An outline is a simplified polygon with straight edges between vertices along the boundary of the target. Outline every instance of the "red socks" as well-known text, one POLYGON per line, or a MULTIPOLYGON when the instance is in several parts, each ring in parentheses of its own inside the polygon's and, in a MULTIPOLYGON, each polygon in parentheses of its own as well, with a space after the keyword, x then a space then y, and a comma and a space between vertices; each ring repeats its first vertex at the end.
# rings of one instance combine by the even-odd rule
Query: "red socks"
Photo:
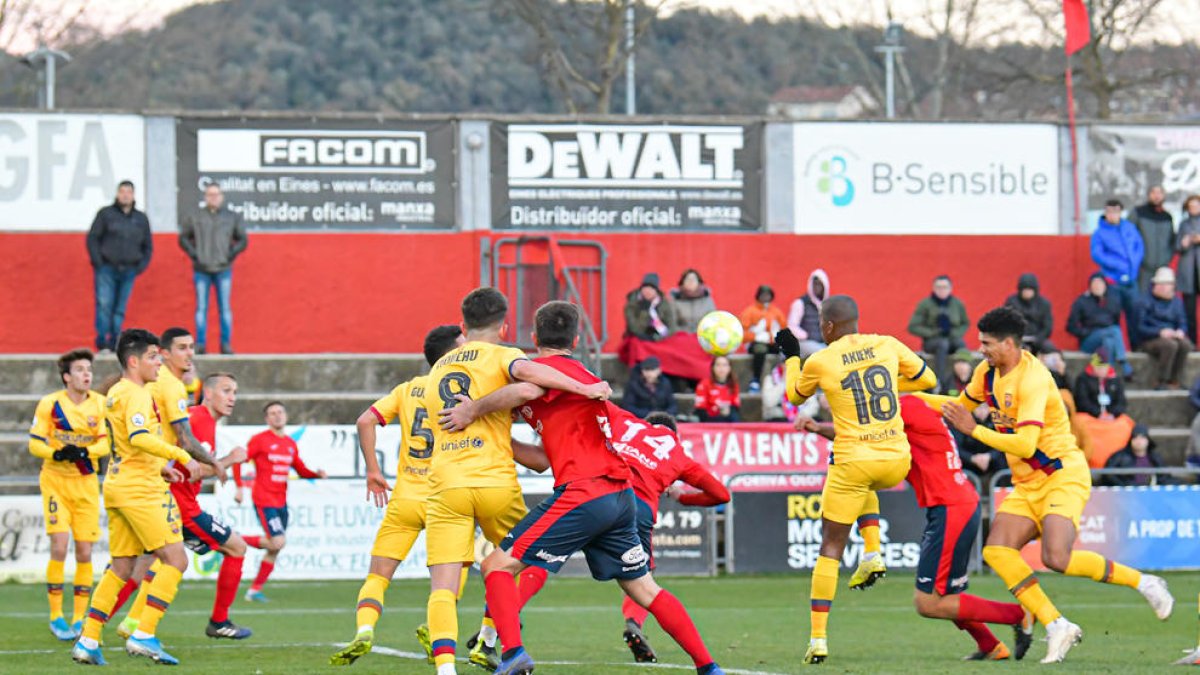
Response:
POLYGON ((234 557, 226 555, 223 559, 217 580, 216 592, 211 620, 215 623, 222 623, 228 620, 228 610, 235 599, 241 578, 244 558, 240 557, 234 557))
POLYGON ((1023 619, 1024 613, 1021 604, 991 601, 977 596, 964 593, 959 595, 959 608, 957 618, 962 621, 1010 625, 1020 624, 1023 619))
POLYGON ((485 577, 485 597, 488 609, 506 653, 522 646, 521 630, 519 614, 520 608, 520 597, 515 579, 512 574, 501 571, 494 571, 485 577))
POLYGON ((669 591, 661 590, 648 608, 664 631, 672 637, 692 658, 696 667, 701 668, 714 663, 686 609, 669 591))
POLYGON ((275 567, 274 563, 269 562, 264 559, 261 563, 257 574, 251 588, 254 590, 261 590, 275 567))
POLYGON ((622 613, 625 619, 634 621, 640 627, 644 624, 649 611, 639 605, 626 595, 622 604, 622 613))
POLYGON ((548 572, 540 567, 530 566, 521 572, 517 588, 519 595, 519 607, 523 608, 533 596, 537 594, 545 584, 548 577, 548 572))
POLYGON ((119 592, 117 598, 116 603, 109 614, 110 617, 116 615, 128 600, 139 588, 139 583, 131 579, 126 581, 124 585, 119 592))
POLYGON ((957 620, 954 623, 956 627, 967 632, 976 642, 979 650, 985 653, 990 653, 999 644, 998 640, 986 625, 980 622, 957 620))
POLYGON ((254 548, 261 549, 264 547, 262 543, 262 536, 258 535, 243 535, 243 539, 247 545, 254 548))

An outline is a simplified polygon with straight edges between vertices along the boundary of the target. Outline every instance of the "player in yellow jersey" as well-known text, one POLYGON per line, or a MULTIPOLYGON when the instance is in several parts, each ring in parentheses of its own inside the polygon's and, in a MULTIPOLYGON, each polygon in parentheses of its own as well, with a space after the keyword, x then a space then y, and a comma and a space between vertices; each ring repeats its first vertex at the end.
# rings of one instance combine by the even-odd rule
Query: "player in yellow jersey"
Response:
POLYGON ((900 413, 899 392, 927 389, 936 384, 936 376, 918 356, 894 337, 858 333, 859 307, 851 297, 841 295, 828 298, 821 305, 820 324, 826 346, 801 364, 799 340, 787 329, 780 331, 775 340, 786 358, 787 393, 790 401, 799 405, 822 389, 830 405, 836 434, 822 496, 822 544, 812 578, 810 605, 811 634, 804 663, 820 664, 828 657, 827 622, 836 590, 840 563, 853 523, 862 516, 874 514, 876 524, 873 536, 878 537, 877 520, 879 505, 875 491, 897 486, 909 472, 911 456, 900 413))
POLYGON ((438 675, 453 675, 458 628, 456 598, 462 567, 474 561, 474 528, 477 521, 486 539, 496 546, 527 512, 516 475, 511 438, 512 417, 509 410, 481 417, 461 432, 445 432, 436 423, 442 409, 456 405, 460 395, 476 400, 514 381, 527 381, 549 389, 563 390, 602 400, 612 394, 606 383, 583 384, 546 365, 531 362, 521 350, 500 346, 507 333, 507 300, 497 289, 486 287, 471 291, 461 304, 466 343, 442 357, 431 370, 421 403, 431 421, 434 443, 429 484, 426 527, 431 590, 428 606, 428 623, 438 675))
MULTIPOLYGON (((162 437, 165 442, 183 448, 194 459, 210 468, 206 475, 216 475, 223 483, 227 477, 226 468, 195 438, 190 426, 188 411, 194 398, 188 391, 183 379, 193 369, 194 339, 185 328, 174 327, 166 329, 160 338, 162 365, 155 380, 146 385, 152 396, 161 421, 162 437)), ((139 559, 131 578, 140 582, 139 591, 125 619, 119 624, 118 635, 127 639, 138 628, 139 620, 147 602, 150 587, 163 564, 161 560, 155 560, 149 555, 139 559)))
POLYGON ((56 363, 64 388, 40 399, 30 431, 29 450, 33 455, 44 460, 39 480, 43 503, 46 532, 50 540, 50 558, 46 572, 50 614, 49 629, 58 640, 69 641, 78 639, 93 584, 92 545, 99 537, 100 498, 98 477, 96 471, 100 458, 109 454, 110 446, 103 421, 103 396, 91 390, 93 355, 88 349, 77 349, 61 356, 56 363), (74 608, 71 623, 67 623, 62 610, 65 560, 71 536, 75 541, 76 568, 73 583, 74 608))
POLYGON ((119 592, 132 572, 138 555, 148 550, 164 563, 152 584, 140 627, 126 642, 125 648, 130 655, 146 656, 161 664, 178 664, 178 660, 166 653, 155 634, 159 621, 173 599, 188 561, 183 545, 179 516, 165 479, 178 480, 183 476, 166 462, 174 459, 193 475, 199 474, 199 466, 186 451, 163 441, 157 408, 145 384, 156 380, 161 362, 158 337, 140 328, 123 331, 118 340, 117 355, 124 377, 109 390, 105 403, 105 423, 114 450, 103 491, 107 511, 111 564, 94 591, 82 633, 71 653, 76 662, 99 665, 105 663, 99 645, 102 627, 108 620, 119 592))
POLYGON ((1029 565, 1021 558, 1020 549, 1031 540, 1042 538, 1042 562, 1049 568, 1068 575, 1137 588, 1150 603, 1159 619, 1167 620, 1174 604, 1165 581, 1086 551, 1072 550, 1080 518, 1090 495, 1091 478, 1087 463, 1071 432, 1067 410, 1049 370, 1034 356, 1021 347, 1026 324, 1019 313, 1005 306, 986 313, 977 323, 985 362, 979 364, 964 391, 957 398, 917 394, 942 412, 948 423, 963 433, 1007 454, 1014 489, 997 508, 983 552, 984 560, 993 568, 1024 607, 1046 627, 1048 646, 1043 663, 1059 662, 1082 637, 1081 629, 1067 620, 1048 599, 1029 565), (989 406, 995 431, 976 424, 971 411, 984 402, 989 406))

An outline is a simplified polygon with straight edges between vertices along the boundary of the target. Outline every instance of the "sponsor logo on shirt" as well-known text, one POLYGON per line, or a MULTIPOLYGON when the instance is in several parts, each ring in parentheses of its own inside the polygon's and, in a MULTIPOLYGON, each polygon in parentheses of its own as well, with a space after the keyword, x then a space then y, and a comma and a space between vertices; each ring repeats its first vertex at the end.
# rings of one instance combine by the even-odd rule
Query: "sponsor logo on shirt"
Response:
POLYGON ((132 424, 137 427, 141 427, 145 425, 146 421, 145 416, 140 413, 135 413, 131 418, 132 424))

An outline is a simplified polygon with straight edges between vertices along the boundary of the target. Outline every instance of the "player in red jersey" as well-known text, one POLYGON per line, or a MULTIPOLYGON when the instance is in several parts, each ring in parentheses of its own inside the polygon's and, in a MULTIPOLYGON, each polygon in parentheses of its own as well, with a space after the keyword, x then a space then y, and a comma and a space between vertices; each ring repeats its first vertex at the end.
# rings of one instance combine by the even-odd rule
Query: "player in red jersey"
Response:
MULTIPOLYGON (((687 506, 709 507, 727 503, 730 499, 730 492, 714 475, 687 455, 678 439, 676 420, 667 413, 652 413, 643 420, 611 403, 608 408, 613 443, 618 452, 625 457, 631 472, 631 484, 637 500, 639 538, 650 556, 650 568, 654 569, 652 534, 657 520, 660 496, 664 494, 687 506), (685 492, 674 484, 679 480, 700 492, 685 492)), ((627 596, 621 607, 626 626, 622 637, 638 662, 656 662, 658 658, 641 631, 648 612, 627 596)))
MULTIPOLYGON (((918 505, 926 510, 926 524, 917 571, 914 605, 921 616, 952 621, 976 641, 977 651, 964 660, 1003 660, 1013 656, 1021 660, 1031 645, 1032 635, 1021 604, 992 601, 966 593, 970 555, 979 531, 981 514, 979 494, 964 473, 955 442, 939 414, 915 396, 901 396, 900 411, 912 456, 912 464, 907 479, 915 491, 918 505), (1013 653, 987 629, 986 623, 1010 625, 1014 628, 1015 646, 1013 653)), ((818 424, 809 418, 797 421, 798 427, 834 440, 833 424, 818 424)))
MULTIPOLYGON (((458 405, 441 412, 442 426, 448 430, 463 429, 478 416, 515 408, 540 435, 555 478, 555 492, 519 522, 482 564, 488 607, 505 650, 496 673, 502 675, 534 671, 534 663, 523 647, 519 614, 522 603, 514 576, 533 565, 555 573, 575 551, 583 550, 594 578, 602 580, 616 579, 626 594, 648 610, 692 658, 700 675, 724 674, 713 661, 685 608, 671 593, 660 588, 649 574, 648 557, 637 534, 636 498, 629 482, 630 471, 609 440, 606 403, 559 391, 548 391, 526 382, 507 386, 475 402, 460 396, 458 405)), ((537 310, 535 342, 540 346, 538 360, 588 385, 601 381, 570 356, 578 341, 579 311, 573 304, 551 301, 537 310)))
MULTIPOLYGON (((264 532, 264 536, 243 536, 244 541, 251 546, 266 550, 255 579, 245 595, 247 601, 267 602, 261 591, 274 568, 277 556, 286 544, 285 534, 288 522, 287 495, 287 484, 292 468, 303 479, 327 478, 325 470, 312 471, 301 460, 296 442, 286 434, 287 412, 281 401, 271 401, 264 408, 265 420, 269 428, 251 438, 247 445, 247 460, 255 464, 255 478, 251 494, 252 500, 264 532)), ((238 488, 235 498, 238 503, 242 502, 244 482, 241 477, 240 465, 234 465, 234 477, 238 488)))

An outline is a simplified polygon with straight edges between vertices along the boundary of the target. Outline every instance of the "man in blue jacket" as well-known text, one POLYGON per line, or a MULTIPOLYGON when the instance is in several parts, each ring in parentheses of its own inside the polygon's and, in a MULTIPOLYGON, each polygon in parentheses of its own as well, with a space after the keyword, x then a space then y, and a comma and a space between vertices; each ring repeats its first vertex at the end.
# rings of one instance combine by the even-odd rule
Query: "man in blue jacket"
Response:
POLYGON ((1120 298, 1125 315, 1126 328, 1130 344, 1136 344, 1134 309, 1135 302, 1140 292, 1146 290, 1137 288, 1138 272, 1144 257, 1144 243, 1137 226, 1122 217, 1123 205, 1119 200, 1111 199, 1106 202, 1104 213, 1091 237, 1091 256, 1120 298))
POLYGON ((1141 340, 1140 349, 1151 356, 1154 363, 1155 373, 1153 384, 1156 389, 1179 389, 1181 377, 1188 355, 1194 348, 1187 335, 1187 321, 1182 301, 1175 289, 1175 275, 1170 267, 1160 267, 1155 273, 1151 281, 1151 289, 1142 298, 1139 306, 1137 328, 1141 340))

